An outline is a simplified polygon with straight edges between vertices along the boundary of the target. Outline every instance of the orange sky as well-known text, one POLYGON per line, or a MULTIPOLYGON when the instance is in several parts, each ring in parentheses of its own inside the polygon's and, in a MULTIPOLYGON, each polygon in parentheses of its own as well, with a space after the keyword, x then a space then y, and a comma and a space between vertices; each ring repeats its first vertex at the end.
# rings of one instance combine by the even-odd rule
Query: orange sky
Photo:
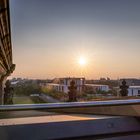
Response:
POLYGON ((132 77, 140 78, 140 65, 139 61, 140 57, 139 53, 140 51, 140 15, 139 17, 140 10, 138 1, 133 1, 133 3, 127 0, 127 3, 118 1, 112 1, 106 0, 106 2, 102 1, 85 0, 81 0, 80 3, 76 1, 65 1, 61 0, 57 1, 45 0, 41 3, 37 0, 30 0, 29 4, 27 0, 11 0, 11 25, 12 33, 13 55, 13 60, 16 65, 16 69, 12 75, 12 77, 34 78, 38 78, 42 79, 58 77, 75 76, 75 77, 84 76, 89 79, 104 77, 109 77, 115 79, 119 78, 132 77), (78 57, 83 56, 87 59, 87 64, 81 68, 78 62, 78 57))

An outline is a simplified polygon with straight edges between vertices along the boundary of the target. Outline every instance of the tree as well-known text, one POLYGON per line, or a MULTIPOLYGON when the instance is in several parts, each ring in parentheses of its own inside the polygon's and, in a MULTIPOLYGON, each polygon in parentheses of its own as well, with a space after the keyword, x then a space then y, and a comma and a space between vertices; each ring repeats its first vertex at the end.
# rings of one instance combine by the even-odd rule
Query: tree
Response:
POLYGON ((70 83, 70 86, 68 87, 69 91, 68 93, 69 97, 69 102, 73 102, 77 101, 76 92, 77 86, 75 86, 75 81, 73 79, 70 83))

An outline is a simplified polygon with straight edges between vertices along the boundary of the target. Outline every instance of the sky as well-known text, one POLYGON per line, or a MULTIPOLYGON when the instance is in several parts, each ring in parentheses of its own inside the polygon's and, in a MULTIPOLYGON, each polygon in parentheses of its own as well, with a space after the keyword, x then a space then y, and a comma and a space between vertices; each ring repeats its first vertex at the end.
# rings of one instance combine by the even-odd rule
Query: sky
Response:
POLYGON ((10 3, 11 25, 13 54, 13 62, 17 65, 12 77, 33 78, 45 79, 59 77, 78 77, 83 76, 89 79, 97 79, 101 77, 109 77, 113 79, 120 78, 133 77, 140 78, 140 65, 139 61, 140 57, 140 7, 140 0, 11 0, 10 3), (86 64, 81 66, 78 62, 80 57, 85 58, 86 64))

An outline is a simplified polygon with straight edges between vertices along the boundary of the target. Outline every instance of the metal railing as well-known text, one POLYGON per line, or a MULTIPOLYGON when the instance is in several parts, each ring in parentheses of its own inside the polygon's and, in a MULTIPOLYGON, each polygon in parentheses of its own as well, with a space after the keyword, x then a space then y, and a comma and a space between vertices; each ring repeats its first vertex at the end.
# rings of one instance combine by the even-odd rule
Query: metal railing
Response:
POLYGON ((45 110, 49 112, 51 111, 52 112, 71 113, 75 113, 90 114, 95 114, 112 115, 117 115, 134 116, 140 116, 140 99, 130 99, 128 100, 119 100, 99 101, 81 102, 74 102, 60 103, 56 103, 30 104, 26 104, 8 105, 0 105, 0 111, 14 111, 31 110, 45 110))

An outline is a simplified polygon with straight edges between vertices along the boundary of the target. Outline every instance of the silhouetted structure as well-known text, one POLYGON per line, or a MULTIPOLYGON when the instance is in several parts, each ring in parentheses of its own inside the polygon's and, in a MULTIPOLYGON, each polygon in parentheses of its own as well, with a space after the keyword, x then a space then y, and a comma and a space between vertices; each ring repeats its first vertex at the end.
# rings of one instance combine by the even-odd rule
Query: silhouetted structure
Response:
POLYGON ((4 88, 4 104, 13 104, 13 88, 12 88, 9 80, 7 80, 5 85, 7 86, 4 88))
POLYGON ((75 81, 73 79, 70 83, 70 86, 68 87, 69 91, 68 93, 69 97, 69 101, 68 99, 69 102, 73 102, 77 101, 76 94, 77 85, 76 87, 75 85, 75 81))
POLYGON ((13 64, 12 55, 12 51, 11 34, 11 30, 10 26, 11 28, 10 21, 10 10, 9 6, 10 0, 0 0, 0 105, 3 105, 4 103, 4 85, 7 78, 14 70, 15 68, 15 64, 13 64))
POLYGON ((121 96, 127 96, 128 94, 128 90, 129 86, 126 85, 126 81, 124 80, 123 79, 122 84, 120 87, 121 90, 120 91, 121 96))

